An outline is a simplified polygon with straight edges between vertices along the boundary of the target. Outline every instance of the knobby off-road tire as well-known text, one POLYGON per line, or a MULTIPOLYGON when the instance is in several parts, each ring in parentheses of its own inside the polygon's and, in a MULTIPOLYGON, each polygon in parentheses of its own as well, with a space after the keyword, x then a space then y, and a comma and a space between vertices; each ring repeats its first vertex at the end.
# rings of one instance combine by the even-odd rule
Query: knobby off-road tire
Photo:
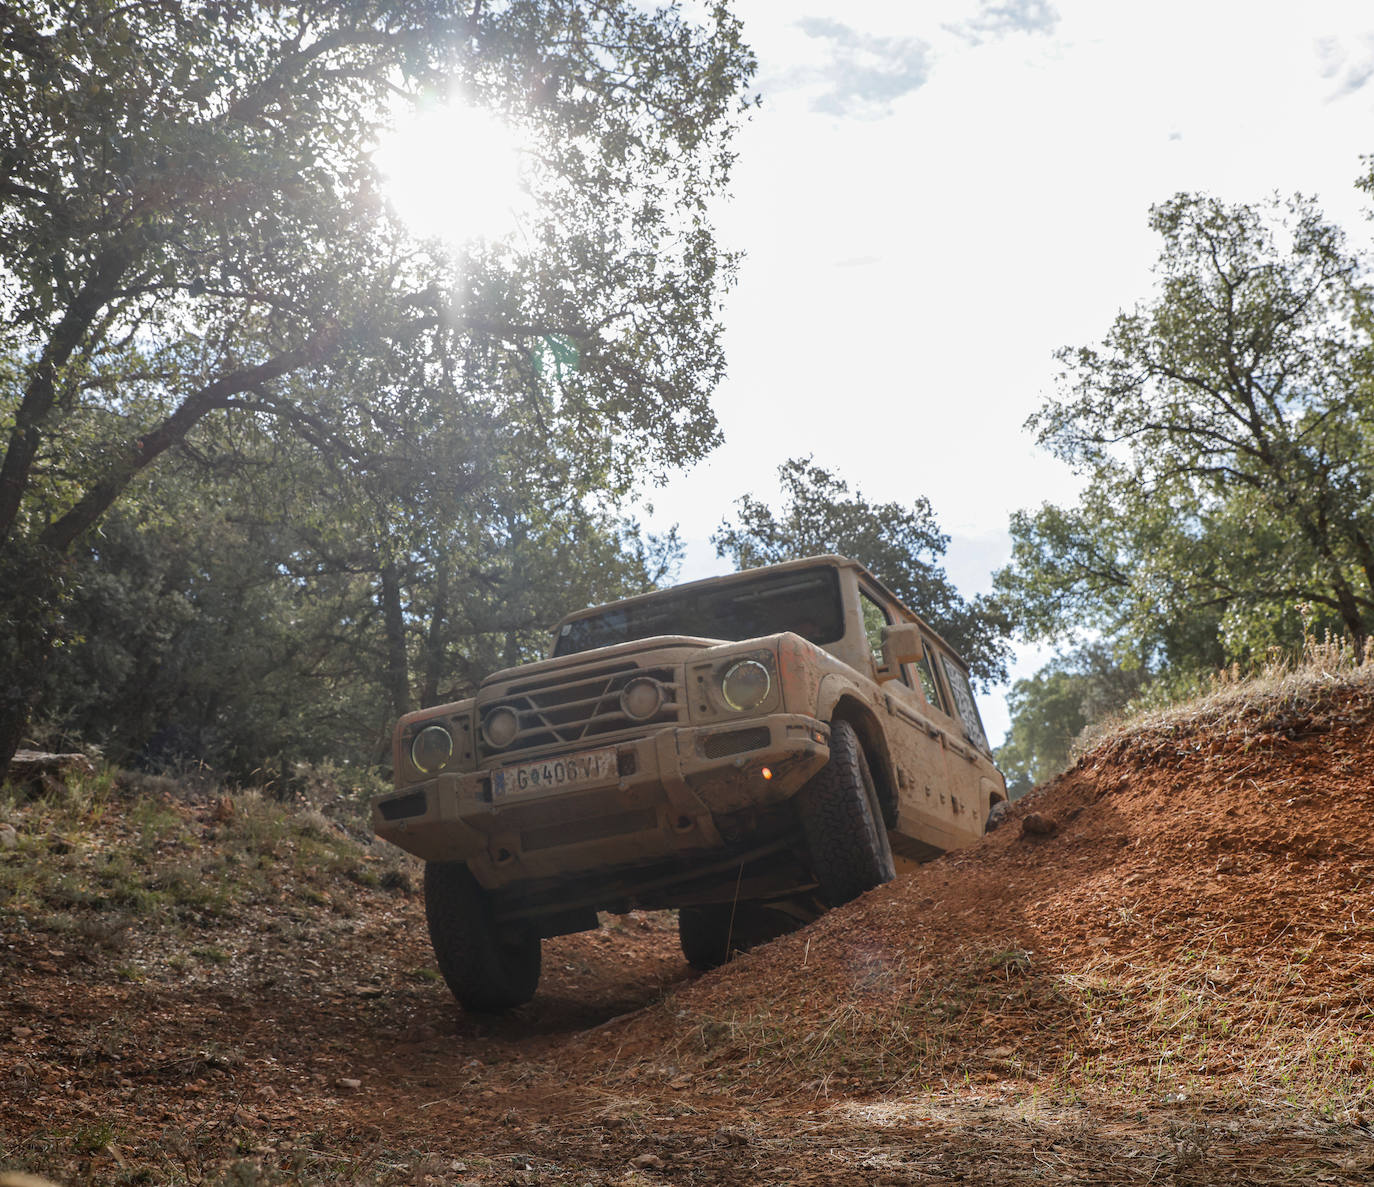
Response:
POLYGON ((990 833, 1003 823, 1010 811, 1011 805, 1006 801, 999 801, 991 807, 985 822, 984 833, 990 833))
POLYGON ((855 729, 843 720, 832 723, 829 763, 798 792, 798 812, 813 874, 819 883, 822 897, 831 908, 848 902, 866 891, 896 877, 890 843, 871 772, 855 729))
POLYGON ((678 911, 678 927, 681 950, 690 966, 701 971, 708 971, 725 963, 729 957, 731 934, 731 915, 729 905, 714 905, 683 907, 678 911))
POLYGON ((503 1011, 531 1000, 537 988, 541 972, 541 943, 534 931, 498 927, 494 921, 489 898, 463 863, 427 862, 424 877, 426 915, 431 941, 441 974, 456 999, 467 1010, 482 1012, 503 1011))
POLYGON ((737 952, 748 951, 801 927, 801 921, 781 911, 753 902, 734 904, 716 904, 680 908, 678 915, 679 940, 684 955, 691 967, 707 972, 725 963, 737 952))

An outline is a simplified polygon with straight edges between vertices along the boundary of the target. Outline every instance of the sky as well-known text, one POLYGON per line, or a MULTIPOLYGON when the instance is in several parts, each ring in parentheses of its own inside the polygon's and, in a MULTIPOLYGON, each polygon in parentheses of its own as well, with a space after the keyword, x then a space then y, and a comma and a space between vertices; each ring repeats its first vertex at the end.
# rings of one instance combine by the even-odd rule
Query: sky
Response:
MULTIPOLYGON (((729 373, 713 400, 726 441, 709 459, 652 493, 651 529, 677 524, 688 546, 682 580, 729 571, 708 540, 745 492, 776 501, 776 468, 789 457, 809 455, 874 501, 929 499, 951 543, 943 563, 965 597, 984 591, 1010 552, 1008 520, 1016 509, 1074 500, 1078 481, 1034 444, 1023 423, 1055 389, 1056 349, 1099 342, 1117 312, 1148 296, 1158 244, 1146 226, 1149 207, 1180 191, 1202 191, 1236 202, 1299 191, 1314 196, 1357 242, 1368 242, 1372 202, 1353 188, 1363 154, 1374 153, 1374 6, 1347 2, 1036 0, 931 0, 917 4, 849 0, 844 6, 734 0, 760 65, 756 85, 764 101, 740 133, 731 198, 715 212, 719 241, 746 254, 724 312, 729 373)), ((1004 686, 979 698, 990 738, 1000 740, 1008 725, 1004 686)), ((1012 678, 1032 674, 1050 652, 1022 645, 1012 678)))
MULTIPOLYGON (((923 0, 847 0, 844 6, 793 0, 731 0, 760 65, 755 84, 762 103, 740 130, 730 195, 713 211, 720 246, 744 255, 723 315, 729 372, 713 399, 726 442, 705 461, 649 493, 648 529, 677 528, 688 549, 679 577, 688 580, 730 571, 708 541, 746 492, 778 506, 777 466, 806 455, 874 502, 929 500, 950 542, 943 566, 966 598, 985 591, 1010 554, 1009 519, 1016 510, 1075 500, 1079 480, 1036 445, 1024 422, 1056 391, 1056 350, 1099 343, 1117 312, 1149 297, 1159 244, 1147 227, 1149 207, 1185 190, 1243 203, 1298 192, 1314 197, 1357 244, 1369 246, 1374 202, 1354 188, 1363 155, 1374 154, 1374 7, 1365 0, 923 0)), ((378 149, 394 205, 422 234, 496 234, 520 216, 519 147, 490 115, 459 107, 423 115, 378 149), (452 183, 432 145, 446 137, 487 160, 488 192, 452 183)), ((990 738, 997 742, 1008 728, 1005 684, 979 698, 990 738)), ((1053 654, 1046 647, 1020 643, 1010 679, 1029 676, 1053 654)))

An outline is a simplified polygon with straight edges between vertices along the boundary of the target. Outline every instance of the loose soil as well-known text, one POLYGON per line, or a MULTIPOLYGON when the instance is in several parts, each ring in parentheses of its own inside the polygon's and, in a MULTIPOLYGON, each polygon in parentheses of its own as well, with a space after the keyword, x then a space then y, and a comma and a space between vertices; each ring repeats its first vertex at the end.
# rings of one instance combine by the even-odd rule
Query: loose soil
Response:
MULTIPOLYGON (((46 853, 65 863, 62 879, 1 900, 0 1164, 74 1183, 1045 1183, 1367 1183, 1374 1180, 1374 699, 1368 682, 1324 683, 1171 717, 1103 742, 1057 781, 1017 804, 1008 823, 977 846, 913 871, 803 930, 702 977, 684 965, 671 915, 606 916, 600 931, 546 942, 544 980, 535 1002, 498 1019, 463 1015, 433 972, 415 869, 332 840, 331 857, 302 859, 308 836, 333 828, 317 813, 247 853, 263 879, 244 901, 121 915, 80 887, 140 840, 137 807, 148 791, 110 795, 89 831, 53 833, 51 801, 18 801, 7 810, 16 844, 0 854, 9 871, 46 853)), ((186 861, 187 835, 208 850, 231 844, 250 806, 162 793, 169 862, 186 861)))

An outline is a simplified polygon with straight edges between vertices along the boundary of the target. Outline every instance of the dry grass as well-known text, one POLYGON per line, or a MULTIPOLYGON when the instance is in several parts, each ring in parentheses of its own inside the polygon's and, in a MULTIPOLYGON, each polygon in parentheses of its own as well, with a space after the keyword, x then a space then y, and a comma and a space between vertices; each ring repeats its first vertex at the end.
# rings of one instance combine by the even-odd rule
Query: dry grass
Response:
POLYGON ((1298 1109, 1330 1120, 1357 1121, 1374 1111, 1374 1046, 1369 1041, 1368 1008, 1332 1012, 1301 991, 1301 959, 1255 974, 1231 961, 1199 959, 1149 963, 1090 962, 1065 970, 1039 969, 1019 948, 971 945, 935 963, 893 967, 886 990, 787 1013, 777 1008, 686 1009, 673 997, 661 1008, 676 1021, 677 1038, 647 1064, 621 1067, 625 1084, 658 1074, 668 1079, 688 1071, 735 1097, 769 1099, 793 1094, 821 1099, 861 1092, 944 1091, 981 1084, 1042 1093, 1059 1108, 1088 1098, 1130 1106, 1189 1102, 1238 1110, 1275 1107, 1298 1109))
POLYGON ((101 766, 91 773, 78 773, 39 793, 8 786, 0 788, 0 824, 12 829, 8 846, 0 850, 0 922, 93 940, 107 948, 121 947, 129 932, 184 927, 205 929, 250 916, 257 906, 280 898, 284 879, 307 904, 348 906, 339 884, 406 889, 413 880, 412 862, 395 849, 365 851, 327 803, 324 810, 309 801, 283 803, 254 789, 191 794, 173 780, 129 774, 101 766))
POLYGON ((1330 1010, 1322 999, 1302 992, 1301 958, 1295 954, 1290 964, 1258 969, 1227 958, 1156 964, 1089 963, 1062 978, 1062 989, 1080 1023, 1073 1040, 1082 1046, 1060 1077, 1062 1087, 1115 1091, 1238 1109, 1281 1106, 1309 1110, 1327 1119, 1358 1120, 1374 1107, 1374 1045, 1369 1041, 1368 1007, 1330 1010))
POLYGON ((1076 761, 1097 750, 1123 740, 1146 741, 1153 737, 1176 737, 1206 730, 1243 738, 1286 728, 1290 719, 1317 714, 1339 695, 1353 693, 1374 696, 1374 638, 1368 641, 1362 655, 1356 652, 1348 640, 1329 637, 1322 641, 1308 639, 1297 658, 1275 648, 1263 662, 1247 670, 1236 664, 1212 676, 1206 689, 1167 706, 1139 709, 1108 717, 1087 727, 1074 743, 1070 758, 1076 761))
MULTIPOLYGON (((723 1091, 772 1097, 784 1083, 805 1096, 828 1097, 853 1091, 888 1092, 902 1089, 953 1088, 969 1082, 1045 1075, 1055 1069, 1003 1044, 995 1021, 1003 1014, 1038 1017, 1040 1027, 1069 1033, 1079 1029, 1078 1009, 1056 977, 1038 967, 1028 949, 1013 940, 973 943, 926 960, 916 953, 905 959, 893 952, 883 966, 856 979, 845 995, 804 998, 784 1012, 781 1001, 727 1009, 687 1008, 679 996, 670 997, 660 1008, 674 1020, 675 1036, 666 1049, 668 1071, 681 1066, 699 1069, 723 1091)), ((636 1079, 645 1069, 626 1068, 626 1074, 636 1079)))

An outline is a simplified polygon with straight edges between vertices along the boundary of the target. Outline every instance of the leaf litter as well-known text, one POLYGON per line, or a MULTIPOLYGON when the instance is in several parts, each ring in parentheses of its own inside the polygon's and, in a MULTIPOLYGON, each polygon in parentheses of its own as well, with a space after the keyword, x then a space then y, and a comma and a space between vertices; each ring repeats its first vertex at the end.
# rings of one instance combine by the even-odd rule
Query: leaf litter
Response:
POLYGON ((320 816, 159 792, 156 839, 140 794, 112 792, 96 805, 14 800, 2 812, 18 843, 2 853, 0 1167, 42 1173, 61 1183, 1022 1183, 1366 1183, 1374 1173, 1374 785, 1374 689, 1359 676, 1155 719, 1105 738, 979 845, 930 864, 713 974, 695 976, 680 957, 671 915, 606 916, 600 931, 546 942, 544 983, 535 1002, 500 1018, 463 1015, 432 970, 415 866, 365 850, 320 816))

